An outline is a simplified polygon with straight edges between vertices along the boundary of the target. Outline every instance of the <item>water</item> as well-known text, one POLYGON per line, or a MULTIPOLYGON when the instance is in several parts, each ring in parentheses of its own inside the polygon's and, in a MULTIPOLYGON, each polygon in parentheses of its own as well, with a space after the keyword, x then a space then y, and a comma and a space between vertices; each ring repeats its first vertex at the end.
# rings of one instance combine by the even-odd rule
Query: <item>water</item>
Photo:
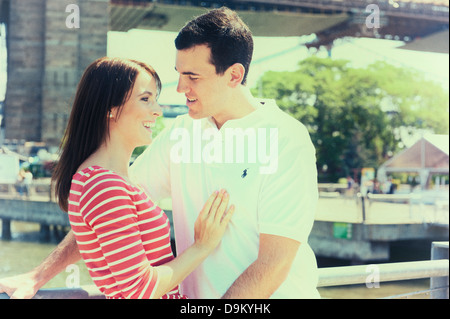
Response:
MULTIPOLYGON (((422 280, 416 280, 393 282, 381 282, 379 288, 368 288, 364 285, 356 285, 333 287, 320 288, 319 291, 322 298, 341 299, 368 299, 383 298, 420 291, 423 291, 430 288, 429 279, 424 279, 422 280)), ((420 299, 427 299, 430 297, 428 296, 419 295, 411 298, 420 299)))
MULTIPOLYGON (((59 242, 59 237, 53 234, 50 243, 40 243, 39 225, 36 224, 11 221, 11 230, 13 238, 11 241, 4 241, 0 240, 0 278, 6 277, 27 272, 37 265, 49 255, 59 242)), ((429 279, 396 282, 380 283, 380 288, 367 288, 364 284, 347 286, 319 288, 320 293, 323 298, 342 299, 367 299, 380 298, 412 292, 425 290, 429 288, 429 279)), ((408 256, 414 255, 415 260, 422 260, 429 259, 429 248, 428 243, 418 250, 408 251, 409 245, 402 245, 401 243, 393 246, 392 251, 394 257, 392 261, 408 260, 408 256)), ((73 283, 74 273, 72 269, 62 272, 46 284, 43 288, 52 288, 65 287, 73 283)), ((91 285, 93 283, 83 262, 81 261, 76 264, 79 273, 79 285, 91 285)), ((319 267, 345 266, 349 264, 344 261, 322 258, 318 258, 319 267)), ((428 296, 419 296, 418 298, 428 298, 428 296)))
MULTIPOLYGON (((40 264, 56 247, 59 242, 59 237, 52 233, 50 242, 44 243, 40 242, 40 235, 39 230, 40 226, 37 224, 12 221, 11 225, 12 241, 6 241, 0 240, 0 278, 24 273, 29 271, 34 267, 40 264)), ((89 285, 93 284, 86 267, 82 261, 76 263, 79 274, 76 282, 73 281, 75 273, 74 269, 69 267, 68 271, 63 271, 47 283, 43 288, 58 288, 67 286, 66 281, 70 284, 79 283, 79 285, 89 285)))

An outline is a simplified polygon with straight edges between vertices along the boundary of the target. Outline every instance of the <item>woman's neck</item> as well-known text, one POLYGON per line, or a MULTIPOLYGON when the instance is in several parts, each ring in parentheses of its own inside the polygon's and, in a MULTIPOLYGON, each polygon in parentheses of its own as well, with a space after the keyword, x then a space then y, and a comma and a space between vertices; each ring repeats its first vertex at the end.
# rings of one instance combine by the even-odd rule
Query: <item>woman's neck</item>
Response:
POLYGON ((116 145, 110 140, 109 142, 104 142, 80 167, 80 169, 96 165, 112 171, 119 175, 130 183, 128 173, 129 163, 131 156, 133 150, 130 151, 116 145))

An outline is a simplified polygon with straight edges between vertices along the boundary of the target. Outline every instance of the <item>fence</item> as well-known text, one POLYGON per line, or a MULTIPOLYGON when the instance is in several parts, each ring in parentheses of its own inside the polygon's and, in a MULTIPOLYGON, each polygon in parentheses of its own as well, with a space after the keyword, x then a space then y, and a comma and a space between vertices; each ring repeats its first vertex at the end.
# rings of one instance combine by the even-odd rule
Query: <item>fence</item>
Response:
MULTIPOLYGON (((413 292, 406 294, 387 297, 390 298, 407 298, 419 294, 428 294, 431 299, 449 299, 449 242, 433 242, 431 256, 433 260, 411 262, 393 263, 340 267, 320 268, 318 287, 336 286, 358 284, 375 284, 379 282, 395 281, 427 278, 431 278, 430 283, 430 289, 423 291, 413 292)), ((70 288, 45 289, 39 290, 35 297, 37 299, 100 299, 104 298, 98 291, 95 286, 86 286, 74 289, 70 288)), ((0 299, 6 299, 9 297, 5 294, 0 294, 0 299)))

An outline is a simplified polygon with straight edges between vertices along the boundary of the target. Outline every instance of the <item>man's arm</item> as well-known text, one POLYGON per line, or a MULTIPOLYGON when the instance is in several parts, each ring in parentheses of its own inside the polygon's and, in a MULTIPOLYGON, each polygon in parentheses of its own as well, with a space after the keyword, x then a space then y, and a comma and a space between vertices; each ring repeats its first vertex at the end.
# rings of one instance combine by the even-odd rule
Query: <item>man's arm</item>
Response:
MULTIPOLYGON (((283 123, 271 138, 278 147, 278 168, 275 173, 265 175, 261 183, 258 205, 258 227, 260 234, 258 257, 235 281, 222 298, 268 298, 275 292, 286 279, 288 275, 301 244, 306 244, 313 225, 318 196, 317 179, 317 172, 314 147, 305 126, 294 120, 283 115, 278 116, 275 120, 283 123)), ((311 263, 310 257, 306 256, 301 262, 311 263)))
POLYGON ((19 275, 6 278, 0 279, 0 293, 7 293, 11 299, 28 299, 33 297, 39 289, 47 283, 51 279, 57 275, 69 265, 75 263, 81 259, 73 232, 71 230, 63 240, 41 264, 29 272, 24 274, 19 275))
POLYGON ((224 295, 222 299, 243 299, 254 298, 258 299, 269 298, 285 280, 290 270, 293 261, 300 245, 298 241, 284 237, 266 234, 260 234, 260 246, 257 260, 250 265, 235 281, 224 295))

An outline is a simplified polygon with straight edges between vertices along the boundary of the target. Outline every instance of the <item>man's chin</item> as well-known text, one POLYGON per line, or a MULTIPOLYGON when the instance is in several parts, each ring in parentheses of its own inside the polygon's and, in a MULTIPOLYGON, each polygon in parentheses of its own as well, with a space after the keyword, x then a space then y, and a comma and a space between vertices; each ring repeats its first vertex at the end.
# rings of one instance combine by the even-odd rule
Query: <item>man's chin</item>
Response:
POLYGON ((199 112, 197 112, 191 109, 190 108, 188 113, 189 115, 192 119, 201 119, 205 117, 204 115, 199 112))

